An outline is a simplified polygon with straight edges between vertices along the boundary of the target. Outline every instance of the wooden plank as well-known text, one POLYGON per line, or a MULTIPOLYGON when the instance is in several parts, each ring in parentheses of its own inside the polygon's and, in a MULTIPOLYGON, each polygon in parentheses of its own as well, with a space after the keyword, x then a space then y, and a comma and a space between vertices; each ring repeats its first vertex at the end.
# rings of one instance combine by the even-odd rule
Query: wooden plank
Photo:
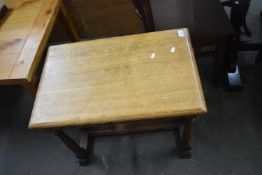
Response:
POLYGON ((2 24, 0 30, 0 63, 1 67, 0 76, 0 82, 8 80, 12 72, 18 58, 24 46, 26 40, 28 36, 31 31, 35 21, 44 2, 45 1, 41 1, 41 0, 30 4, 26 4, 21 6, 17 9, 10 11, 8 15, 2 24))
POLYGON ((21 53, 11 74, 9 78, 12 79, 26 79, 29 81, 31 81, 33 75, 40 60, 42 53, 43 52, 54 24, 58 14, 59 10, 59 5, 60 1, 58 0, 45 0, 41 11, 38 17, 35 22, 31 32, 30 33, 28 37, 21 53))
POLYGON ((43 72, 29 126, 31 128, 59 127, 98 124, 152 119, 156 119, 196 115, 207 112, 195 60, 191 46, 187 29, 179 30, 184 34, 180 37, 178 36, 178 30, 172 30, 143 34, 97 40, 64 45, 54 46, 49 49, 47 60, 43 72))
POLYGON ((11 71, 16 61, 16 59, 18 56, 18 54, 16 53, 13 54, 9 54, 1 55, 0 64, 0 79, 3 80, 8 80, 8 78, 10 74, 10 69, 11 71))

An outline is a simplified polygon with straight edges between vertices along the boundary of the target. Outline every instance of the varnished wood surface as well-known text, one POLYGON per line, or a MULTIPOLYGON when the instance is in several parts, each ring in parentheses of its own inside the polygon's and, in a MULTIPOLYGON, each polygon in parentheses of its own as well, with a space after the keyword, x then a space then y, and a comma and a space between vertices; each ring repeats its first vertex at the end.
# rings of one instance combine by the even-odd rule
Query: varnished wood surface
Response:
POLYGON ((30 1, 28 0, 3 0, 3 2, 8 8, 9 9, 13 9, 17 8, 23 4, 24 3, 30 1))
POLYGON ((27 0, 19 1, 7 0, 6 3, 9 7, 13 9, 2 24, 0 30, 0 84, 20 84, 26 81, 31 81, 31 80, 36 69, 49 36, 59 10, 60 0, 27 0))
POLYGON ((138 120, 155 119, 196 115, 207 112, 198 73, 187 30, 183 29, 185 37, 178 37, 178 30, 170 30, 166 31, 96 40, 72 44, 68 44, 50 47, 33 109, 29 126, 31 128, 44 128, 99 124, 115 122, 134 121, 138 120), (175 52, 171 52, 173 47, 177 48, 175 52), (151 56, 155 54, 155 59, 151 56))

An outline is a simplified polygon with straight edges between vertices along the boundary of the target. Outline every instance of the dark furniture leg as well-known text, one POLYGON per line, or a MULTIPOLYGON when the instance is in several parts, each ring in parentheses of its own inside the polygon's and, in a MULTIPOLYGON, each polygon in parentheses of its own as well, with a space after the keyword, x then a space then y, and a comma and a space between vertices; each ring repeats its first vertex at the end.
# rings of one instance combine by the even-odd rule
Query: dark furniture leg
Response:
POLYGON ((180 157, 184 159, 191 158, 192 156, 191 152, 192 144, 191 146, 192 132, 192 119, 188 119, 186 120, 185 120, 183 125, 184 125, 182 133, 180 149, 180 157))
POLYGON ((239 67, 237 63, 237 52, 240 51, 253 51, 258 50, 259 52, 256 59, 255 64, 260 64, 262 60, 262 49, 261 51, 262 46, 262 42, 260 41, 240 41, 238 37, 232 37, 230 41, 230 42, 227 54, 228 66, 228 74, 227 72, 228 80, 228 89, 231 90, 240 90, 242 87, 241 77, 239 72, 239 67))
POLYGON ((226 37, 222 37, 217 39, 216 52, 215 60, 214 79, 214 84, 219 84, 221 80, 224 80, 225 70, 225 57, 227 42, 228 38, 226 37))
POLYGON ((88 133, 86 129, 82 129, 81 131, 80 148, 81 148, 87 151, 87 158, 85 159, 81 159, 80 158, 79 163, 81 166, 85 166, 89 165, 90 161, 90 157, 92 154, 94 143, 94 137, 91 137, 88 133))
POLYGON ((262 50, 258 52, 255 63, 257 65, 261 64, 262 60, 262 50))
POLYGON ((4 5, 0 4, 0 23, 2 19, 4 19, 5 16, 8 11, 8 8, 4 5))
POLYGON ((22 83, 22 85, 34 98, 36 95, 39 82, 39 80, 36 75, 34 75, 31 80, 30 82, 25 81, 25 82, 22 83))
POLYGON ((237 52, 240 51, 252 51, 257 50, 259 51, 255 64, 259 64, 262 60, 261 55, 262 42, 260 41, 244 41, 240 40, 240 35, 242 34, 241 29, 243 27, 247 36, 251 36, 251 33, 247 27, 246 22, 246 18, 250 3, 250 0, 232 0, 223 4, 230 7, 231 7, 230 20, 235 30, 236 34, 230 38, 229 43, 229 49, 228 47, 226 58, 227 56, 228 66, 227 74, 228 80, 228 89, 231 90, 237 90, 242 88, 241 79, 239 72, 239 69, 237 63, 237 52))
POLYGON ((132 0, 135 7, 139 13, 142 19, 144 26, 146 32, 150 32, 155 31, 154 19, 153 18, 152 11, 151 7, 150 0, 132 0))
POLYGON ((66 31, 67 32, 69 37, 72 42, 79 42, 80 39, 76 30, 73 24, 66 8, 63 2, 64 1, 61 1, 60 14, 61 21, 63 22, 65 27, 66 31))
POLYGON ((79 164, 82 166, 84 166, 88 165, 88 157, 90 152, 89 149, 89 145, 90 147, 93 141, 93 138, 89 137, 86 131, 85 130, 81 130, 81 136, 80 145, 79 145, 69 136, 64 132, 61 130, 57 130, 59 131, 55 131, 55 135, 72 151, 79 160, 79 164))

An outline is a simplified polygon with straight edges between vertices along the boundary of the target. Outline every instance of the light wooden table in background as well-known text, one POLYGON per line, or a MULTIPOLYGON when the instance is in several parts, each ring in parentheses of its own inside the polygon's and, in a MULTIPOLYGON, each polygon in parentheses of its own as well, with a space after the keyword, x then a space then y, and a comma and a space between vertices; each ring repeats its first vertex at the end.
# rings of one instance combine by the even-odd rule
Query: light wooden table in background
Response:
POLYGON ((181 153, 182 157, 186 158, 191 156, 191 129, 192 119, 198 115, 207 112, 206 107, 198 72, 187 29, 180 29, 178 30, 172 30, 104 39, 54 46, 50 47, 48 53, 35 101, 34 107, 29 125, 29 128, 57 128, 56 134, 76 155, 81 161, 81 163, 86 163, 88 154, 87 144, 91 144, 93 136, 135 132, 165 129, 176 129, 181 126, 182 131, 181 140, 181 153), (82 140, 80 145, 76 144, 67 134, 60 129, 73 126, 82 128, 87 135, 83 135, 82 140))
POLYGON ((21 85, 28 89, 32 94, 36 94, 36 86, 37 86, 35 74, 36 71, 41 58, 48 41, 49 37, 59 13, 60 13, 62 18, 66 25, 65 26, 72 41, 79 41, 79 38, 69 18, 68 14, 62 1, 60 0, 6 0, 5 4, 10 10, 0 24, 0 85, 21 85))

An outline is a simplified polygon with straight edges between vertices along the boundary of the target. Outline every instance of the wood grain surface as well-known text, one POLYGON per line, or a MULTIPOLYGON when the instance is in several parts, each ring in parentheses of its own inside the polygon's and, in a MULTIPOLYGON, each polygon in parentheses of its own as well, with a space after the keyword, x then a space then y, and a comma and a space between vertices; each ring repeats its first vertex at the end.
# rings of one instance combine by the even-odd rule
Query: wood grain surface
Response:
POLYGON ((207 111, 198 72, 187 29, 181 29, 179 30, 172 30, 104 39, 83 42, 72 44, 68 44, 50 47, 40 83, 30 121, 29 128, 47 128, 86 125, 153 119, 198 115, 207 111), (179 36, 178 31, 185 35, 179 36))
POLYGON ((53 25, 57 16, 60 2, 59 0, 28 0, 26 1, 10 1, 10 6, 15 8, 10 12, 5 20, 1 25, 0 32, 0 84, 17 84, 23 81, 31 81, 33 73, 35 72, 48 38, 53 25), (11 4, 16 2, 22 2, 17 4, 11 4))

